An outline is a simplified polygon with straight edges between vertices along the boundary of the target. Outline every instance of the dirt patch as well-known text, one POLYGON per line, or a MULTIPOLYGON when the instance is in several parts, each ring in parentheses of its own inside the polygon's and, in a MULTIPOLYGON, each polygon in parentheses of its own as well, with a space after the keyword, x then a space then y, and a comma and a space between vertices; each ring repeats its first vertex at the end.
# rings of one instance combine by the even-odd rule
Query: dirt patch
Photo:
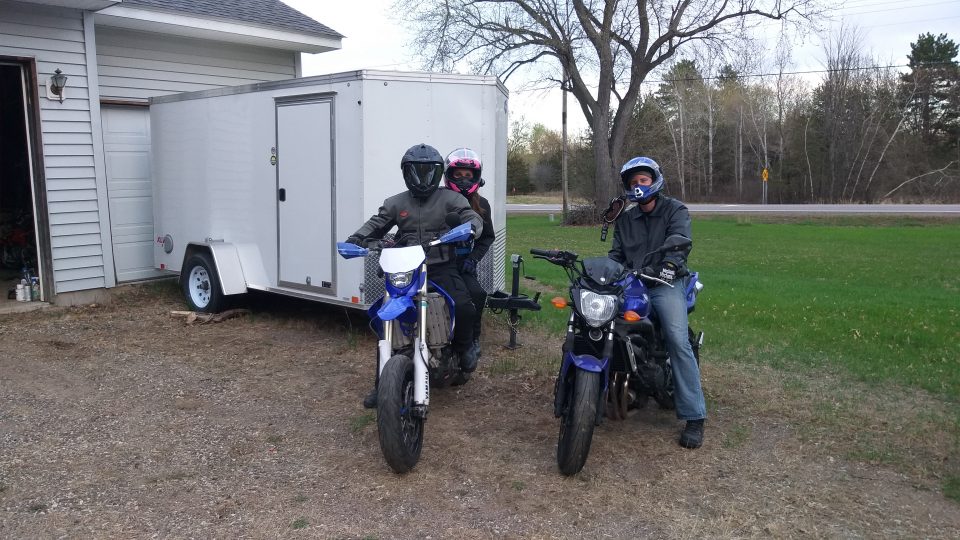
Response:
POLYGON ((371 381, 375 342, 361 320, 337 309, 290 301, 254 306, 252 315, 215 324, 188 326, 168 313, 182 307, 172 286, 126 287, 117 302, 108 306, 46 310, 0 317, 0 537, 175 537, 494 538, 619 538, 786 537, 957 537, 960 533, 960 506, 940 493, 941 478, 955 467, 958 432, 954 405, 926 396, 854 385, 844 380, 706 360, 704 375, 711 413, 703 449, 686 452, 675 443, 681 425, 670 412, 649 407, 598 429, 584 472, 568 479, 558 474, 554 457, 557 422, 551 415, 552 379, 545 371, 559 347, 559 336, 523 334, 524 349, 505 351, 506 332, 491 319, 480 370, 467 386, 434 391, 422 460, 410 475, 393 475, 381 458, 373 416, 359 405, 371 381))

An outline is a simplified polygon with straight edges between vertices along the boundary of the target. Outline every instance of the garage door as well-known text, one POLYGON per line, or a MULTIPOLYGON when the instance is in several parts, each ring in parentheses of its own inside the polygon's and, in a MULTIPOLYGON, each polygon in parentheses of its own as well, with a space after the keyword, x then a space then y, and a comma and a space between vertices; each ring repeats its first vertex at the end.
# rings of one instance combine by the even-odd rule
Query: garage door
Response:
POLYGON ((160 273, 154 269, 153 232, 154 228, 150 158, 149 109, 142 107, 102 106, 102 120, 111 228, 116 276, 118 282, 124 282, 159 277, 160 273))

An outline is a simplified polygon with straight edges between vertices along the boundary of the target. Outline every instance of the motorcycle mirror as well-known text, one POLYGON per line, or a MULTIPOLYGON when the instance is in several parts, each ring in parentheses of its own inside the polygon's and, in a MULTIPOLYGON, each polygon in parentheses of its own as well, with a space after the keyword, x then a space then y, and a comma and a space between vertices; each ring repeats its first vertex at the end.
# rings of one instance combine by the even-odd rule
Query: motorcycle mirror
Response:
POLYGON ((622 197, 616 197, 611 200, 606 210, 602 215, 602 219, 605 224, 609 224, 615 222, 626 206, 626 200, 622 197))
POLYGON ((679 234, 673 234, 666 238, 664 244, 657 250, 662 253, 673 251, 682 251, 687 249, 693 244, 691 239, 679 234))

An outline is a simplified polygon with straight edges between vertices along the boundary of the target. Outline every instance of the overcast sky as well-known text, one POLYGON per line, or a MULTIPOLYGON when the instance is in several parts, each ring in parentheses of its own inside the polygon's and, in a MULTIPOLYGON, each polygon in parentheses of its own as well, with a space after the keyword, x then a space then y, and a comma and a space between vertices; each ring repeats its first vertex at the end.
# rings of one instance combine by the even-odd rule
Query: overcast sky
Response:
MULTIPOLYGON (((362 69, 416 70, 419 66, 415 55, 404 47, 410 33, 390 13, 391 0, 352 0, 345 2, 318 2, 314 0, 282 0, 293 7, 344 35, 341 50, 313 55, 304 55, 303 72, 305 76, 362 69)), ((864 49, 880 62, 895 65, 906 63, 911 44, 921 33, 946 34, 956 42, 960 42, 960 0, 849 0, 838 3, 833 22, 823 25, 836 30, 841 24, 857 26, 864 35, 864 49)), ((521 115, 529 122, 540 122, 553 129, 560 129, 561 94, 559 90, 529 90, 520 73, 509 78, 511 121, 521 115)), ((820 37, 810 34, 792 48, 793 70, 800 71, 823 69, 824 55, 820 37)), ((579 130, 586 126, 582 113, 571 96, 568 104, 571 130, 579 130)), ((769 25, 769 32, 775 36, 777 25, 769 25)))

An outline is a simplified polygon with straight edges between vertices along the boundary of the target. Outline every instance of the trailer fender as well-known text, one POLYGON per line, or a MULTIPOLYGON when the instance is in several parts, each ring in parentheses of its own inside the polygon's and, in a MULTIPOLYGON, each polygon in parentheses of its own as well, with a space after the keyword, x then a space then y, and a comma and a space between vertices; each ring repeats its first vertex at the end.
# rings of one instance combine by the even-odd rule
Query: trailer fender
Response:
POLYGON ((218 279, 224 295, 233 295, 247 293, 247 288, 242 265, 236 248, 233 244, 224 242, 212 242, 206 243, 190 242, 185 252, 184 261, 198 251, 208 251, 213 258, 218 279))

